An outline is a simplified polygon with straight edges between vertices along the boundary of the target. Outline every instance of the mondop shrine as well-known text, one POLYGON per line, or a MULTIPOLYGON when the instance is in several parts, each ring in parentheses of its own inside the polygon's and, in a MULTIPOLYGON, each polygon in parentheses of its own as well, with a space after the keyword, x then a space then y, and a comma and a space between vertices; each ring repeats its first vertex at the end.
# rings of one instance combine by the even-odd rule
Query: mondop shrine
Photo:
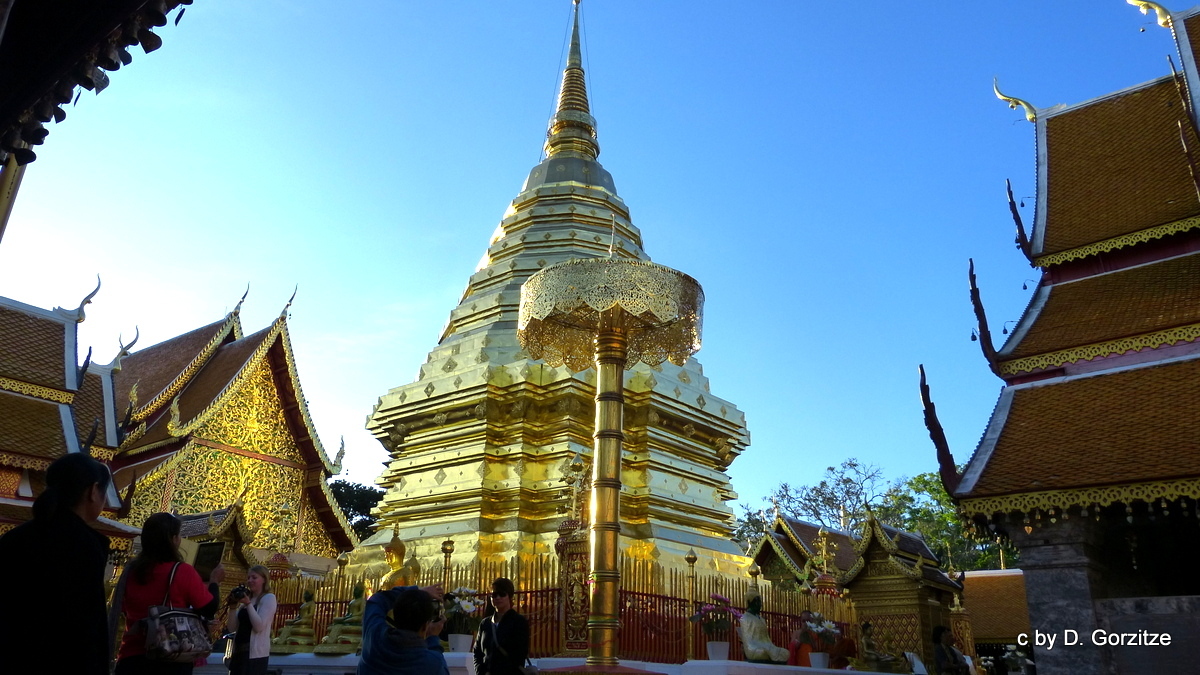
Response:
MULTIPOLYGON (((868 516, 860 528, 829 529, 778 512, 748 548, 733 541, 735 488, 726 470, 752 447, 745 414, 710 381, 696 354, 702 342, 704 281, 651 261, 655 233, 639 230, 601 156, 584 70, 579 0, 542 155, 486 242, 480 228, 481 258, 416 377, 379 394, 366 426, 388 452, 374 532, 359 540, 328 484, 341 470, 345 450, 323 445, 304 394, 289 332, 290 299, 268 325, 242 325, 243 296, 231 312, 156 345, 130 340, 110 363, 96 363, 78 339, 78 325, 108 303, 102 286, 51 309, 0 296, 0 535, 29 520, 53 460, 83 452, 108 465, 114 478, 97 528, 109 541, 108 593, 138 550, 143 521, 162 510, 181 517, 182 555, 204 576, 222 564, 226 594, 256 565, 267 566, 279 603, 272 628, 271 669, 289 673, 353 673, 362 646, 364 599, 396 585, 469 587, 482 601, 496 576, 513 579, 515 608, 530 621, 531 657, 541 669, 709 675, 755 671, 935 673, 934 628, 942 626, 976 673, 1184 673, 1195 669, 1183 650, 1140 648, 1168 633, 1178 645, 1199 639, 1200 587, 1182 563, 1200 555, 1200 131, 1200 8, 1176 13, 1151 2, 1129 0, 1171 32, 1178 50, 1174 74, 1075 105, 1041 108, 996 88, 996 95, 1031 121, 1036 217, 1026 224, 1013 204, 1018 249, 1040 273, 1033 299, 1003 345, 996 346, 972 263, 968 281, 983 360, 1004 386, 977 448, 950 448, 937 416, 937 363, 917 382, 932 443, 928 458, 972 536, 1017 546, 1020 569, 955 571, 925 539, 868 516), (1030 643, 1036 633, 1071 626, 1080 642, 1030 643), (837 628, 826 642, 806 622, 805 612, 817 612, 837 628), (1031 661, 1007 664, 1016 643, 1031 661), (793 665, 798 639, 811 666, 793 665)), ((191 0, 58 0, 0 4, 0 236, 27 171, 78 88, 102 90, 135 47, 152 53, 163 41, 154 31, 191 0)), ((457 641, 443 657, 455 675, 475 668, 457 641)), ((217 657, 195 672, 225 672, 217 657)))

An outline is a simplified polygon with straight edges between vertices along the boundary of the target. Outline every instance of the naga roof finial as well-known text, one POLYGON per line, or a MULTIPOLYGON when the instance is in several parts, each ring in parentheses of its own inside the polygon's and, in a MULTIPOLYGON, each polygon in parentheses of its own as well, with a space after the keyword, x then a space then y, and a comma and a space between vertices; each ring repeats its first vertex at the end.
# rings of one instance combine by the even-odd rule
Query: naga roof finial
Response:
MULTIPOLYGON (((122 335, 119 334, 118 342, 119 344, 119 351, 110 366, 113 372, 119 372, 121 369, 121 359, 130 354, 130 350, 138 341, 140 337, 140 327, 135 326, 135 338, 128 344, 123 343, 122 335)), ((136 382, 134 388, 130 393, 136 397, 136 382)))
POLYGON ((1008 103, 1011 109, 1015 109, 1019 106, 1023 108, 1025 113, 1026 119, 1030 122, 1036 123, 1037 119, 1037 113, 1036 108, 1026 101, 1015 97, 1011 97, 1004 94, 998 89, 998 80, 994 77, 993 88, 996 97, 1008 103))
POLYGON ((345 453, 345 443, 344 436, 342 436, 340 442, 340 446, 333 464, 333 474, 336 475, 341 473, 342 469, 342 465, 345 453))
POLYGON ((94 290, 85 297, 79 306, 75 311, 77 323, 82 323, 86 318, 84 309, 86 305, 90 304, 95 296, 99 291, 101 287, 101 281, 99 273, 97 276, 97 285, 94 290))
POLYGON ((280 318, 286 318, 288 311, 292 305, 298 291, 298 284, 296 284, 293 293, 287 302, 281 313, 280 318))
POLYGON ((240 314, 240 310, 243 304, 247 297, 250 288, 250 284, 248 282, 246 290, 232 312, 234 315, 240 314))
POLYGON ((1148 15, 1150 10, 1153 9, 1156 15, 1157 22, 1161 27, 1172 28, 1172 17, 1170 11, 1158 3, 1147 0, 1127 0, 1127 3, 1138 8, 1143 15, 1148 15))

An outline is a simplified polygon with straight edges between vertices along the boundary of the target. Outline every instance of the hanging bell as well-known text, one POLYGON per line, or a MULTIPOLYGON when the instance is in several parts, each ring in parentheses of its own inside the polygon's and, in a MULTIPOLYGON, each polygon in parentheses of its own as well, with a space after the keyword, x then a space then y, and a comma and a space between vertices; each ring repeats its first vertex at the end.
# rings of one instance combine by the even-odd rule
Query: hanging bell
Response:
POLYGON ((149 29, 144 28, 138 31, 138 38, 143 50, 147 54, 156 50, 162 46, 162 39, 149 29))

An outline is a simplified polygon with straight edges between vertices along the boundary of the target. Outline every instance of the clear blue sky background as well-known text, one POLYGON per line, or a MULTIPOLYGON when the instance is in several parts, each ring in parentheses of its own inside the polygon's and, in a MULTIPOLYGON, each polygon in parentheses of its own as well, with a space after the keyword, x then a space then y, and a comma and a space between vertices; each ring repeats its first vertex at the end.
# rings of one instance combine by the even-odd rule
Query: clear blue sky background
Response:
MULTIPOLYGON (((994 327, 1018 318, 1032 292, 1020 287, 1036 275, 1015 248, 1002 185, 1010 177, 1019 196, 1034 195, 1034 126, 992 96, 991 81, 1041 107, 1082 101, 1169 73, 1170 33, 1119 0, 1009 0, 971 3, 651 2, 584 0, 587 72, 602 154, 654 260, 694 275, 707 291, 703 362, 714 392, 745 410, 754 443, 730 470, 742 500, 756 505, 781 481, 805 484, 850 455, 880 465, 892 478, 936 469, 935 454, 922 425, 915 366, 925 362, 952 448, 961 463, 972 453, 1001 388, 969 336, 974 323, 966 285, 967 258, 975 257, 983 296, 994 327)), ((112 87, 98 96, 86 91, 31 164, 0 252, 0 294, 44 307, 75 306, 101 273, 105 283, 82 326, 82 343, 106 363, 139 325, 142 347, 221 318, 251 284, 243 316, 248 333, 270 323, 299 283, 291 321, 301 377, 319 432, 331 450, 346 435, 348 478, 370 483, 386 456, 362 425, 378 395, 411 380, 433 345, 500 217, 540 154, 546 121, 552 110, 570 11, 568 2, 354 2, 197 0, 178 25, 160 28, 166 46, 111 75, 112 87)))

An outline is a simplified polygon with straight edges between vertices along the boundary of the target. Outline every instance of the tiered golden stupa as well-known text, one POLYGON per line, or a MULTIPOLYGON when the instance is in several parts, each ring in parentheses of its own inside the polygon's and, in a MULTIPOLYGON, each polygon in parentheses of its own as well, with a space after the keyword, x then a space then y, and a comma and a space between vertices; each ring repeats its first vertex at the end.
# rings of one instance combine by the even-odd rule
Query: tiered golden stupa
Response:
MULTIPOLYGON (((551 553, 568 501, 563 480, 574 457, 591 457, 595 383, 594 368, 575 374, 533 359, 517 344, 517 321, 521 284, 542 267, 573 258, 613 257, 650 260, 610 175, 597 160, 596 122, 590 114, 581 57, 578 6, 555 115, 550 120, 544 160, 534 168, 503 217, 447 326, 413 382, 393 389, 379 399, 367 426, 389 451, 391 459, 379 482, 387 491, 377 508, 380 529, 367 544, 385 544, 395 526, 417 557, 436 556, 447 536, 455 540, 455 561, 509 559, 515 556, 551 553)), ((636 366, 626 375, 625 452, 621 480, 621 547, 625 555, 682 566, 685 553, 694 547, 708 570, 732 571, 745 560, 729 538, 733 514, 726 502, 737 497, 724 470, 750 442, 743 413, 732 404, 712 394, 700 364, 693 358, 686 365, 636 366)))

